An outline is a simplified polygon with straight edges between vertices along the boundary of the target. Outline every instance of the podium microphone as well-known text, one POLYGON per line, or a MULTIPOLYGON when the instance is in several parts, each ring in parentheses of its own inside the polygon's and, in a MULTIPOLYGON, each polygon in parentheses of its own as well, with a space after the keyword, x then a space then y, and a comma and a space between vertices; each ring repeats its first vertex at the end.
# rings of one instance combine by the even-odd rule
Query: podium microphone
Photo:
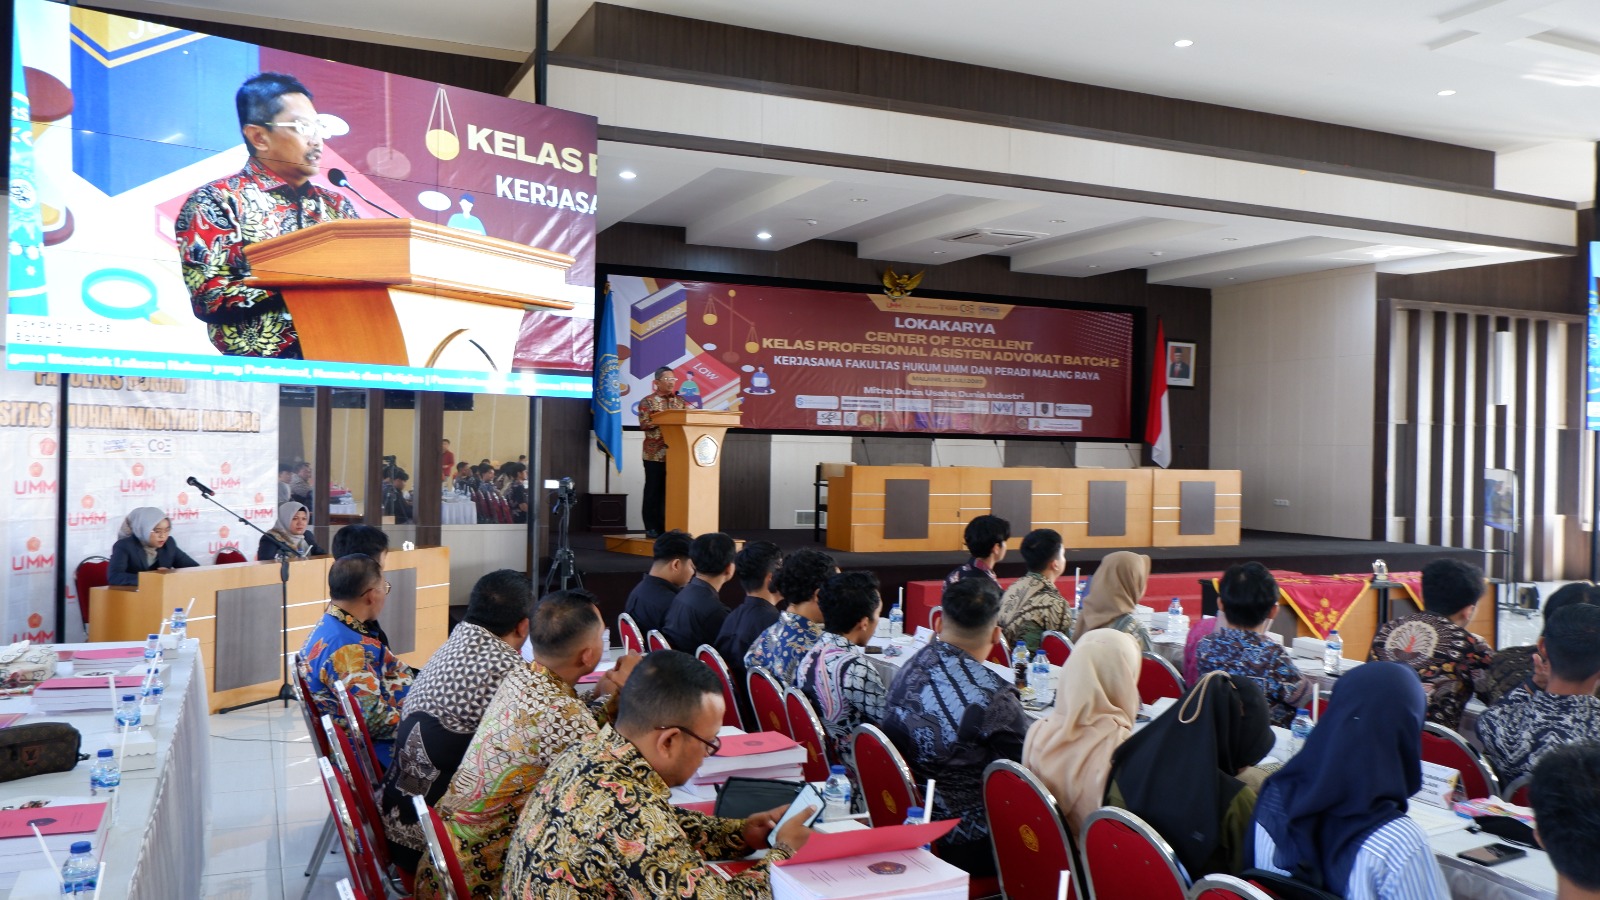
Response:
POLYGON ((187 480, 187 484, 197 489, 206 497, 210 497, 214 495, 214 490, 199 481, 195 477, 191 476, 187 480))
POLYGON ((351 185, 345 173, 340 168, 331 168, 327 174, 329 182, 335 186, 348 190, 369 205, 390 216, 398 219, 402 217, 369 200, 351 185))

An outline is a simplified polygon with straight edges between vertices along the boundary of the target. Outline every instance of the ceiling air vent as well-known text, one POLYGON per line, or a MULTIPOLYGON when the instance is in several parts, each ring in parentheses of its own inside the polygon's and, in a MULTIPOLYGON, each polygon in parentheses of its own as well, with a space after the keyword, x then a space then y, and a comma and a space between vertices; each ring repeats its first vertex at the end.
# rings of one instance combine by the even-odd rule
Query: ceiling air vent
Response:
POLYGON ((941 239, 945 241, 999 247, 1013 246, 1047 236, 1042 233, 985 229, 977 229, 961 232, 941 239))

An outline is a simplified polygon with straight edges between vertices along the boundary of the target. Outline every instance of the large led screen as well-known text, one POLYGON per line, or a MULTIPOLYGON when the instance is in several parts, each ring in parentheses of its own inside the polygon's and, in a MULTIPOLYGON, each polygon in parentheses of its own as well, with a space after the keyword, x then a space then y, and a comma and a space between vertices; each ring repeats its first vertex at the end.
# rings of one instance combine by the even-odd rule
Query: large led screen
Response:
POLYGON ((583 397, 592 389, 594 215, 596 208, 596 120, 588 116, 41 0, 17 0, 14 10, 6 359, 10 367, 34 370, 583 397))
POLYGON ((655 371, 667 366, 677 374, 679 394, 697 408, 741 411, 741 427, 763 430, 962 433, 1127 441, 1131 432, 1133 313, 1029 306, 981 300, 910 297, 611 274, 625 425, 637 425, 637 403, 650 392, 655 371))

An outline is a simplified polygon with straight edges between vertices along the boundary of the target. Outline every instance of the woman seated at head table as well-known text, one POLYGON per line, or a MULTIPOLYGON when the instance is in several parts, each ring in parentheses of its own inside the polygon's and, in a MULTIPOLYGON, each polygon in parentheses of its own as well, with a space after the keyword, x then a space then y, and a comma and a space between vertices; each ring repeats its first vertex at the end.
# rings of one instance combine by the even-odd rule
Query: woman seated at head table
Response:
POLYGON ((113 546, 108 569, 108 585, 137 587, 139 573, 149 571, 166 572, 179 568, 195 567, 201 565, 185 553, 171 537, 171 524, 163 510, 155 507, 142 507, 133 510, 127 515, 118 531, 119 538, 113 546))
POLYGON ((1150 557, 1128 551, 1115 551, 1105 556, 1092 577, 1089 589, 1074 623, 1071 639, 1075 644, 1091 631, 1106 628, 1125 633, 1136 640, 1141 653, 1151 652, 1152 647, 1147 629, 1138 622, 1135 612, 1147 586, 1151 567, 1150 557))
POLYGON ((297 559, 311 556, 326 555, 327 551, 316 543, 308 530, 310 518, 306 506, 296 501, 279 504, 275 527, 260 539, 256 558, 261 561, 269 561, 277 559, 280 549, 273 539, 292 548, 297 559))
POLYGON ((1105 804, 1125 809, 1144 819, 1170 843, 1191 878, 1214 873, 1237 874, 1250 866, 1246 851, 1261 772, 1253 779, 1246 774, 1272 750, 1274 743, 1266 698, 1252 680, 1216 671, 1208 673, 1181 699, 1116 750, 1106 791, 1105 804))

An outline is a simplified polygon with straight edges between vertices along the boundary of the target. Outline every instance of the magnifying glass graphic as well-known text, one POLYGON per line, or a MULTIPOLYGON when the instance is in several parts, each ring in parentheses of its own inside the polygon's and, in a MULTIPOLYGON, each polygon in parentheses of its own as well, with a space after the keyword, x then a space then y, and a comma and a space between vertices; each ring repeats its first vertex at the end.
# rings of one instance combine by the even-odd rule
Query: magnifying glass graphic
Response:
POLYGON ((170 324, 159 311, 156 285, 148 276, 133 270, 117 268, 105 268, 92 273, 83 280, 81 291, 82 301, 89 310, 103 317, 118 320, 148 319, 165 324, 170 324))

